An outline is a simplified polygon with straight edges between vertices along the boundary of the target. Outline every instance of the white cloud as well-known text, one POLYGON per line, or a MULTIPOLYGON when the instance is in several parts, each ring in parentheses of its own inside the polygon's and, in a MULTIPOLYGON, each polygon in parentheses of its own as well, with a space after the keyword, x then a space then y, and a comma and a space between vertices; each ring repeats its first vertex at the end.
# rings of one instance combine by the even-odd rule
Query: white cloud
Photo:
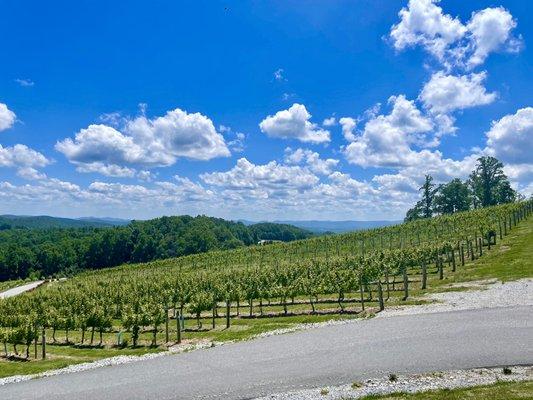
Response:
POLYGON ((233 152, 239 153, 245 151, 245 144, 246 134, 239 132, 234 132, 231 127, 220 125, 218 130, 225 135, 227 141, 227 145, 231 150, 233 152))
POLYGON ((343 117, 339 119, 339 122, 342 128, 342 132, 344 137, 347 141, 351 142, 356 140, 356 136, 354 135, 354 131, 357 125, 357 121, 353 118, 349 117, 343 117))
POLYGON ((467 75, 462 75, 456 76, 452 75, 448 75, 441 71, 433 74, 430 80, 424 86, 419 96, 419 98, 426 108, 437 114, 450 112, 492 103, 497 97, 496 93, 488 93, 483 85, 483 83, 486 78, 486 72, 474 73, 467 75))
POLYGON ((34 86, 35 83, 30 79, 22 79, 18 78, 14 80, 16 81, 15 82, 19 84, 20 86, 25 87, 30 87, 34 86))
POLYGON ((390 97, 389 102, 392 106, 392 112, 387 115, 378 115, 366 122, 363 132, 344 149, 344 155, 350 163, 366 167, 390 167, 394 168, 411 165, 417 162, 421 159, 425 159, 431 156, 431 152, 424 150, 417 152, 410 148, 411 144, 423 146, 428 144, 427 134, 433 130, 433 123, 419 111, 413 102, 401 95, 390 97))
POLYGON ((113 177, 134 177, 136 173, 135 169, 124 167, 114 164, 107 164, 100 162, 93 162, 91 163, 82 163, 77 166, 76 171, 84 173, 98 173, 106 176, 113 177))
POLYGON ((46 174, 43 173, 32 167, 22 167, 24 168, 20 168, 17 172, 17 175, 27 180, 42 180, 47 178, 46 174))
POLYGON ((258 191, 257 194, 262 196, 289 189, 305 190, 316 184, 319 180, 316 176, 306 169, 296 166, 286 166, 278 164, 275 160, 263 165, 257 165, 250 162, 245 158, 240 158, 234 168, 226 172, 214 172, 201 174, 200 177, 204 182, 210 185, 223 187, 227 189, 240 190, 258 191))
POLYGON ((336 118, 332 116, 333 117, 325 118, 323 121, 322 125, 326 127, 336 126, 336 118))
POLYGON ((22 144, 17 144, 12 147, 4 147, 0 144, 0 167, 5 167, 22 168, 31 167, 36 168, 43 167, 51 163, 43 154, 42 154, 22 144))
POLYGON ((151 171, 146 170, 142 170, 137 173, 137 178, 142 181, 146 182, 150 182, 154 180, 157 174, 152 173, 151 171))
POLYGON ((262 132, 266 133, 269 137, 288 139, 295 139, 302 142, 317 143, 330 142, 330 132, 319 128, 316 124, 309 121, 311 116, 304 105, 295 103, 287 110, 279 111, 273 116, 267 116, 259 125, 262 132))
POLYGON ((516 22, 510 13, 502 7, 484 9, 473 13, 471 18, 466 25, 461 22, 459 18, 444 13, 442 8, 438 6, 439 0, 410 0, 407 7, 399 12, 400 22, 392 26, 390 34, 394 47, 400 51, 408 47, 421 46, 449 69, 455 66, 465 67, 471 69, 482 64, 490 53, 500 50, 515 52, 519 51, 521 46, 521 40, 512 36, 512 31, 516 26, 516 22))
POLYGON ((7 105, 3 103, 0 103, 0 131, 2 131, 8 129, 12 127, 16 119, 16 116, 14 112, 8 109, 7 105))
POLYGON ((518 51, 520 47, 520 41, 511 36, 511 32, 517 25, 511 14, 501 6, 496 8, 488 8, 472 14, 472 17, 467 26, 471 38, 473 53, 468 61, 468 66, 473 67, 482 64, 490 53, 504 48, 508 51, 518 51))
POLYGON ((331 174, 338 164, 340 160, 334 159, 321 159, 319 154, 310 150, 299 148, 293 151, 291 148, 285 148, 285 163, 294 165, 305 164, 313 172, 320 175, 327 175, 331 174))
POLYGON ((188 113, 179 109, 168 111, 165 116, 149 119, 143 115, 126 121, 122 131, 103 124, 95 124, 81 130, 76 134, 74 139, 68 138, 56 143, 56 149, 65 155, 69 161, 75 164, 80 172, 97 172, 111 176, 133 176, 136 167, 149 168, 159 166, 169 166, 175 163, 177 159, 182 157, 195 160, 208 160, 218 157, 229 156, 230 154, 223 137, 215 128, 211 120, 199 113, 188 113))
POLYGON ((284 76, 284 70, 280 68, 273 73, 275 81, 286 81, 286 79, 284 76))
POLYGON ((526 164, 533 165, 533 107, 527 107, 519 110, 514 114, 504 116, 499 120, 493 122, 491 128, 487 133, 487 152, 496 157, 505 163, 512 164, 526 164))
POLYGON ((442 8, 438 6, 439 0, 410 0, 407 7, 402 9, 399 13, 400 22, 392 27, 390 33, 394 46, 398 50, 402 50, 408 47, 419 45, 424 47, 429 52, 440 60, 444 60, 450 49, 450 46, 462 38, 466 32, 466 28, 459 19, 443 13, 442 8))
POLYGON ((385 174, 381 175, 377 175, 373 177, 372 181, 378 183, 381 189, 391 191, 410 193, 408 192, 414 193, 418 192, 419 186, 415 179, 411 177, 405 176, 401 174, 385 174))

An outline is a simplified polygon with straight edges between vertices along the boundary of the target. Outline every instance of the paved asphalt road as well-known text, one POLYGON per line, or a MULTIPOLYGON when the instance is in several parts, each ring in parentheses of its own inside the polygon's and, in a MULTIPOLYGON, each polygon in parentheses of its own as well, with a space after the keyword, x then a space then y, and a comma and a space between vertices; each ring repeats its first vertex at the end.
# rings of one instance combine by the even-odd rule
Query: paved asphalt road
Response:
POLYGON ((5 298, 12 297, 22 293, 28 291, 32 290, 38 287, 44 283, 44 281, 36 281, 30 283, 13 288, 0 293, 0 299, 5 298))
POLYGON ((413 373, 452 369, 533 363, 533 307, 515 307, 379 318, 297 332, 182 354, 167 356, 139 362, 11 384, 0 387, 0 399, 111 399, 248 399, 262 395, 308 387, 342 384, 390 373, 413 373))

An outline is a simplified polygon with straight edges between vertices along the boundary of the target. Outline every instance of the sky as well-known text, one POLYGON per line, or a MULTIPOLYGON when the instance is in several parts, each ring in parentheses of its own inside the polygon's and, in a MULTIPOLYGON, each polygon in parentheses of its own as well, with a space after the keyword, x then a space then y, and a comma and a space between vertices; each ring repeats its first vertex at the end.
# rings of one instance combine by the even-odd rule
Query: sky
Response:
POLYGON ((401 219, 417 199, 424 174, 431 174, 437 183, 468 176, 480 156, 491 155, 502 161, 514 188, 526 196, 533 194, 533 81, 532 76, 533 2, 520 0, 468 1, 451 0, 249 1, 53 1, 49 2, 4 0, 0 4, 0 34, 4 41, 0 65, 0 214, 49 215, 68 217, 89 216, 146 219, 163 215, 202 214, 231 219, 265 220, 288 219, 350 220, 401 219))

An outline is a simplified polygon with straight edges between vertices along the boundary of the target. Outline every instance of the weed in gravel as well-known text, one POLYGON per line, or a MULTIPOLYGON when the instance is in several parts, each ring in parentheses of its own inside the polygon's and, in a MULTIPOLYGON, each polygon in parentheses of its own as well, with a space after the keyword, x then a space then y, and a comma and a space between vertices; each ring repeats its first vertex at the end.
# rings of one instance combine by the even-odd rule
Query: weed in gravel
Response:
POLYGON ((398 378, 396 374, 392 373, 390 374, 389 375, 389 381, 392 382, 397 382, 398 378))
POLYGON ((512 369, 509 367, 504 367, 502 371, 504 375, 511 375, 512 373, 512 369))
POLYGON ((351 388, 353 389, 357 389, 363 387, 363 384, 361 382, 355 381, 353 383, 352 381, 351 388))
POLYGON ((321 389, 320 394, 323 396, 325 396, 329 394, 329 390, 324 388, 325 389, 321 389))

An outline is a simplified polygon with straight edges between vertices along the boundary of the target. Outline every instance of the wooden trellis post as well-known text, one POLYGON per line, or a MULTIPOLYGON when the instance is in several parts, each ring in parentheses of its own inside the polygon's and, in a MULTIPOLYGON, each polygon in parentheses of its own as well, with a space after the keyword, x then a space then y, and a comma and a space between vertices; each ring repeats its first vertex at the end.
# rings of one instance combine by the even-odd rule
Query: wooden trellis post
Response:
POLYGON ((409 296, 409 287, 408 289, 409 284, 407 272, 407 268, 405 266, 403 269, 403 278, 404 292, 404 296, 403 300, 406 301, 409 296))
POLYGON ((383 311, 385 307, 384 308, 384 303, 382 286, 380 281, 379 279, 377 284, 378 286, 378 291, 379 303, 380 311, 383 311))
POLYGON ((424 290, 426 289, 427 285, 427 266, 425 262, 422 265, 422 282, 421 289, 424 290))
POLYGON ((230 303, 228 300, 226 303, 226 329, 230 328, 230 303))
POLYGON ((178 311, 176 318, 177 334, 177 343, 180 344, 181 342, 181 313, 178 311))
POLYGON ((363 286, 362 277, 361 275, 359 279, 360 293, 360 297, 362 309, 363 312, 365 310, 364 299, 364 295, 363 286))

